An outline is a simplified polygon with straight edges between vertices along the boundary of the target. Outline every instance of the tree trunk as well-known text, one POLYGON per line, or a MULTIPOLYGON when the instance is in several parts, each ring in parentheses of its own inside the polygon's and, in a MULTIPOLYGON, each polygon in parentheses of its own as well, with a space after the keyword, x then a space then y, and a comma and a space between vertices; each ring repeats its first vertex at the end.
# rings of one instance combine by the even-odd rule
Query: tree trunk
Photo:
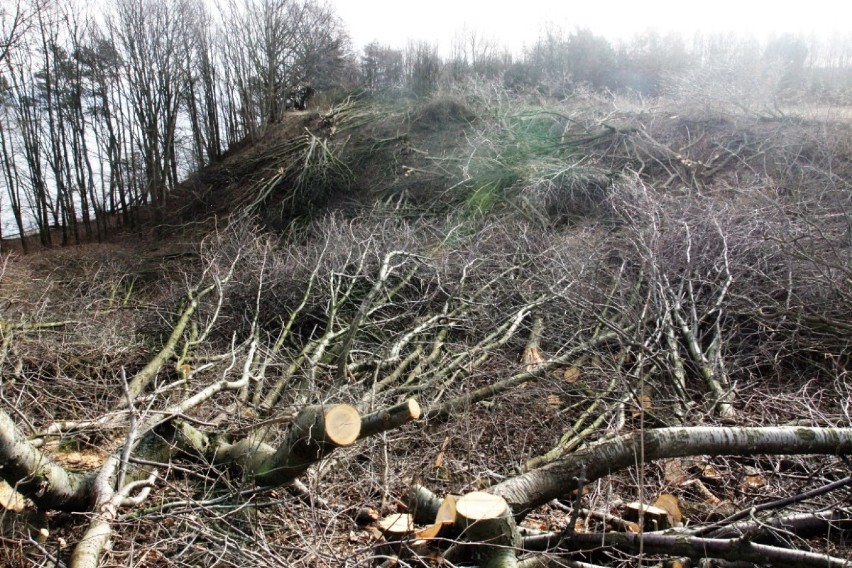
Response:
POLYGON ((517 553, 521 543, 519 534, 509 506, 503 498, 492 494, 474 491, 465 495, 456 501, 456 523, 462 530, 462 536, 466 540, 477 544, 476 549, 482 568, 514 568, 518 566, 517 553))

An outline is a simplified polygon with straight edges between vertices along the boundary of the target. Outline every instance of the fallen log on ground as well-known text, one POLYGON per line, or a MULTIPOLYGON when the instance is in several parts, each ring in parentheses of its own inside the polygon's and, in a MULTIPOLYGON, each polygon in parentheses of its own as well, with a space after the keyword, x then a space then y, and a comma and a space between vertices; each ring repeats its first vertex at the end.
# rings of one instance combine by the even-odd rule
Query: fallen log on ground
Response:
POLYGON ((725 539, 715 539, 678 535, 614 533, 584 533, 574 535, 566 542, 569 547, 586 548, 612 547, 626 552, 637 553, 640 549, 649 554, 662 554, 686 557, 694 559, 711 558, 736 562, 769 563, 773 566, 825 568, 852 568, 852 560, 839 558, 807 551, 757 544, 743 538, 725 539))
POLYGON ((509 479, 492 487, 487 491, 506 498, 516 518, 522 518, 530 511, 552 499, 564 496, 567 487, 575 487, 579 478, 587 483, 635 465, 640 456, 647 460, 698 455, 732 455, 777 454, 782 455, 821 454, 852 455, 852 428, 768 427, 679 427, 653 430, 626 435, 590 446, 542 467, 509 479))
POLYGON ((273 451, 271 447, 251 437, 245 438, 234 444, 220 446, 216 454, 217 460, 230 461, 239 465, 245 471, 254 475, 256 481, 259 485, 272 487, 281 485, 293 480, 302 474, 312 465, 338 448, 353 445, 360 435, 361 418, 356 409, 348 405, 335 405, 327 407, 313 406, 307 407, 298 414, 285 440, 278 449, 273 451))

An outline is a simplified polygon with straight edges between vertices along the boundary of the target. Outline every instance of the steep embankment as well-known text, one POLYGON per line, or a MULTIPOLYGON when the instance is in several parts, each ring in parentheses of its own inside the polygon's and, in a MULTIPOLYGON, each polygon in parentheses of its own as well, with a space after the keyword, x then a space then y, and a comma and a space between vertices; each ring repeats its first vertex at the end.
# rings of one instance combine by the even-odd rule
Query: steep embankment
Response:
POLYGON ((406 203, 406 207, 416 207, 426 200, 434 203, 445 188, 452 184, 455 172, 447 169, 447 163, 458 152, 476 115, 455 97, 443 97, 425 104, 405 100, 389 101, 348 101, 324 111, 288 113, 281 123, 270 125, 254 144, 231 149, 220 162, 204 169, 190 178, 172 198, 177 206, 168 220, 172 223, 197 221, 211 215, 236 219, 255 218, 268 228, 278 230, 298 219, 304 222, 341 209, 352 215, 383 202, 406 203))

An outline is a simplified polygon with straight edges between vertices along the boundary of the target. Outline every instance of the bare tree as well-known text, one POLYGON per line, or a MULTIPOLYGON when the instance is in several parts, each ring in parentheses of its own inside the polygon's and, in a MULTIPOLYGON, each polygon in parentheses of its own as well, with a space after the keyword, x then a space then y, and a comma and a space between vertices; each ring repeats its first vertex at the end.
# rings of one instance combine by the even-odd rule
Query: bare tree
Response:
POLYGON ((27 0, 15 0, 13 4, 4 4, 0 9, 0 64, 2 64, 9 54, 23 38, 33 23, 35 16, 48 2, 42 0, 31 2, 27 0))
POLYGON ((229 32, 224 36, 227 43, 226 59, 232 84, 228 86, 236 92, 235 100, 245 134, 253 139, 267 125, 280 121, 292 91, 299 83, 333 84, 335 76, 340 73, 348 48, 347 38, 339 21, 329 7, 307 0, 231 0, 225 7, 223 18, 229 32))
POLYGON ((188 19, 193 13, 185 9, 177 9, 170 3, 154 0, 118 0, 115 5, 116 13, 109 25, 123 55, 133 117, 133 141, 143 160, 146 190, 143 199, 156 207, 163 204, 168 190, 176 185, 179 177, 176 150, 176 132, 179 112, 186 77, 182 46, 189 35, 188 19))
POLYGON ((403 81, 403 62, 404 56, 402 51, 380 45, 377 41, 364 46, 360 64, 360 75, 362 83, 366 88, 375 91, 388 91, 401 86, 403 81))

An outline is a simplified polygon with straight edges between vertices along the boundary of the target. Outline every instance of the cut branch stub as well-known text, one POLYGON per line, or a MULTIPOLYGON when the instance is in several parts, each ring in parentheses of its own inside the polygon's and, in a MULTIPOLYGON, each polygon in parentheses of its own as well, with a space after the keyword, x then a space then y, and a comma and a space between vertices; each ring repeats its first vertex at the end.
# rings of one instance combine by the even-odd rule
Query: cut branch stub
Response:
POLYGON ((391 408, 381 410, 363 417, 361 420, 361 428, 359 438, 365 438, 392 429, 400 427, 407 423, 420 418, 421 414, 421 407, 415 399, 411 398, 391 408))
POLYGON ((477 545, 481 568, 506 567, 517 567, 516 551, 520 545, 520 537, 511 511, 505 499, 497 495, 481 492, 471 492, 458 499, 455 504, 457 516, 455 521, 462 530, 465 539, 477 545))
POLYGON ((344 447, 352 445, 359 437, 361 426, 361 418, 357 410, 353 407, 349 405, 337 405, 332 407, 325 413, 324 420, 325 429, 324 434, 324 441, 337 447, 344 447))
POLYGON ((256 480, 260 485, 276 486, 289 482, 305 472, 313 463, 317 462, 336 448, 350 446, 358 439, 361 429, 361 417, 353 406, 340 404, 328 407, 316 406, 307 407, 297 416, 285 441, 276 452, 261 463, 256 472, 256 480))

